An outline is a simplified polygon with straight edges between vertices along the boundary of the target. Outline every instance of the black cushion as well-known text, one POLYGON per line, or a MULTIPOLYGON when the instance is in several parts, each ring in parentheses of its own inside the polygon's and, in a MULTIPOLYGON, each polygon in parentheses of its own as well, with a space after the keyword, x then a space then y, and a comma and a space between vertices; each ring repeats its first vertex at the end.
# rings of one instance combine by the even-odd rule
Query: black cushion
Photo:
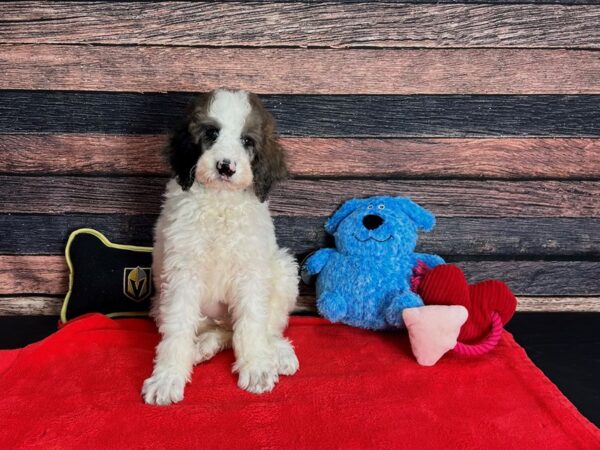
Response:
POLYGON ((98 312, 113 316, 124 316, 147 315, 153 290, 151 264, 152 266, 152 248, 126 245, 113 244, 106 237, 96 230, 84 228, 71 232, 66 249, 66 256, 70 271, 70 288, 65 298, 61 313, 61 321, 65 322, 75 317, 92 312, 98 312))

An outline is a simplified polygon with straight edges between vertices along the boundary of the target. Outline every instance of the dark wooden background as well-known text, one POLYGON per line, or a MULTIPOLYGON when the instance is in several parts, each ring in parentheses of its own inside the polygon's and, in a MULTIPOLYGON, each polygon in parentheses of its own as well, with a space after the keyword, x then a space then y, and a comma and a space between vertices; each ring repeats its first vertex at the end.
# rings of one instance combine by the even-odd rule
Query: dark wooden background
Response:
MULTIPOLYGON (((69 231, 82 226, 96 227, 117 243, 149 244, 167 174, 159 153, 169 129, 176 123, 192 93, 223 86, 244 88, 260 93, 277 118, 284 143, 291 154, 292 180, 278 188, 270 200, 280 242, 301 256, 326 242, 321 224, 342 200, 352 196, 378 194, 410 195, 438 216, 437 230, 421 238, 420 248, 461 264, 473 281, 491 277, 504 278, 520 297, 520 310, 600 311, 600 4, 586 0, 416 1, 400 2, 236 2, 208 3, 8 2, 0 5, 0 314, 56 314, 67 285, 67 268, 62 255, 69 231)), ((303 288, 301 307, 311 303, 311 288, 303 288)))

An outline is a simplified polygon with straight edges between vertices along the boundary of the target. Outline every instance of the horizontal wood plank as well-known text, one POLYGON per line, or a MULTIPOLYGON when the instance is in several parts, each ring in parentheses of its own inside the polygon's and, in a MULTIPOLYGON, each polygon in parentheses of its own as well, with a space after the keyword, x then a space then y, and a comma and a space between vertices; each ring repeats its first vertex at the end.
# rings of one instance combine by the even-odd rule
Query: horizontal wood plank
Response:
MULTIPOLYGON (((366 95, 355 96, 293 95, 267 95, 262 97, 266 106, 272 111, 277 120, 281 134, 299 136, 408 137, 553 136, 587 137, 600 136, 600 95, 584 95, 366 95)), ((160 134, 174 127, 182 118, 186 107, 192 96, 188 93, 135 93, 36 91, 0 91, 0 133, 79 133, 94 132, 114 134, 160 134)))
MULTIPOLYGON (((576 297, 542 297, 522 296, 517 296, 517 312, 600 312, 600 297, 596 296, 576 297)), ((298 297, 295 313, 312 314, 317 314, 314 295, 308 294, 298 297)), ((18 308, 12 307, 16 310, 18 308)))
POLYGON ((563 94, 600 93, 600 55, 596 51, 520 49, 413 49, 391 50, 200 48, 168 47, 128 47, 37 45, 0 45, 0 89, 157 92, 172 91, 189 92, 208 91, 217 86, 232 86, 261 93, 282 94, 563 94))
POLYGON ((32 256, 10 255, 0 255, 0 295, 28 293, 41 294, 65 294, 68 289, 68 270, 64 256, 32 256))
POLYGON ((456 264, 464 271, 469 283, 475 283, 489 279, 498 279, 506 282, 516 295, 559 296, 600 295, 600 280, 597 276, 592 282, 585 279, 594 278, 589 275, 600 273, 600 260, 584 261, 570 260, 566 261, 461 261, 454 259, 452 263, 456 264))
MULTIPOLYGON (((284 137, 280 141, 288 151, 290 172, 296 176, 365 176, 438 177, 523 179, 548 178, 558 179, 581 178, 600 178, 600 139, 572 138, 489 138, 462 139, 458 138, 432 139, 309 138, 284 137)), ((162 156, 162 150, 167 141, 167 135, 140 135, 70 134, 49 135, 37 134, 0 134, 0 174, 111 174, 134 175, 168 175, 168 169, 162 156)))
POLYGON ((0 316, 17 316, 21 315, 40 316, 59 316, 62 303, 64 297, 34 296, 0 296, 0 316))
POLYGON ((522 312, 600 312, 600 297, 529 297, 519 296, 518 299, 517 311, 522 312))
POLYGON ((236 46, 270 47, 274 46, 325 47, 561 47, 600 48, 600 9, 595 6, 573 5, 498 5, 370 3, 264 3, 224 2, 217 4, 210 2, 85 2, 11 2, 4 4, 0 34, 0 43, 118 44, 141 45, 236 46))
MULTIPOLYGON (((270 208, 274 215, 320 217, 329 215, 344 201, 351 197, 363 197, 375 195, 396 195, 409 196, 441 217, 600 217, 600 181, 518 181, 428 180, 350 180, 311 179, 306 180, 290 180, 273 189, 270 199, 270 208)), ((73 176, 45 177, 0 176, 0 213, 118 213, 130 215, 147 214, 158 214, 166 179, 147 177, 77 177, 73 176)))
MULTIPOLYGON (((433 232, 420 234, 418 251, 456 257, 470 256, 530 258, 548 257, 600 258, 600 218, 482 218, 440 217, 433 232)), ((150 246, 152 242, 153 227, 157 217, 152 215, 131 216, 127 215, 70 214, 64 215, 32 215, 9 214, 0 216, 0 254, 63 254, 69 233, 75 229, 89 227, 99 230, 115 243, 150 246)), ((326 217, 298 217, 276 216, 274 220, 279 244, 290 249, 294 254, 303 255, 318 248, 332 245, 332 238, 325 233, 323 227, 326 217)))
POLYGON ((427 180, 422 181, 380 180, 323 180, 293 180, 283 184, 273 192, 271 203, 272 211, 276 214, 295 216, 316 216, 329 215, 344 201, 351 197, 363 197, 375 195, 393 195, 408 196, 441 217, 596 217, 600 215, 600 182, 575 181, 571 182, 551 181, 529 181, 515 182, 493 181, 465 181, 459 180, 449 181, 427 180))
POLYGON ((0 135, 0 173, 11 174, 24 173, 33 174, 37 173, 56 174, 90 174, 169 175, 169 170, 162 152, 168 141, 168 135, 113 135, 88 133, 90 134, 62 134, 58 135, 32 134, 8 134, 0 135))
MULTIPOLYGON (((600 312, 600 297, 534 297, 518 296, 517 312, 600 312)), ((40 316, 59 316, 63 297, 39 296, 0 296, 0 316, 17 316, 21 315, 40 316)), ((301 296, 298 300, 294 313, 316 313, 314 296, 301 296)))
MULTIPOLYGON (((504 280, 518 295, 557 296, 581 296, 600 295, 600 278, 589 276, 593 273, 600 273, 600 261, 493 261, 456 261, 455 263, 463 269, 469 281, 473 283, 486 279, 494 278, 504 280)), ((68 271, 64 256, 23 256, 1 255, 0 260, 0 295, 35 294, 62 295, 67 291, 68 271)), ((306 294, 314 291, 309 287, 302 290, 306 294)))

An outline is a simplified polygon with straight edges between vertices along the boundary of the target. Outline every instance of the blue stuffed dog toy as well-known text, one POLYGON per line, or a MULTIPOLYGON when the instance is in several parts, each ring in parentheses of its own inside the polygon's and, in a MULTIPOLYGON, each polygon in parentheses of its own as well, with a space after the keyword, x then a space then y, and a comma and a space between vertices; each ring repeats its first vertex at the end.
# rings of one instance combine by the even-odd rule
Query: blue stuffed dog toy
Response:
POLYGON ((431 268, 445 262, 438 255, 415 253, 419 228, 430 232, 436 223, 433 214, 407 198, 399 197, 380 196, 363 199, 352 199, 345 202, 325 224, 325 230, 334 236, 336 248, 323 248, 310 255, 304 265, 304 272, 310 275, 318 275, 316 285, 318 310, 323 316, 332 321, 369 329, 385 329, 403 326, 402 309, 424 305, 422 299, 410 289, 410 280, 413 269, 419 260, 431 268))

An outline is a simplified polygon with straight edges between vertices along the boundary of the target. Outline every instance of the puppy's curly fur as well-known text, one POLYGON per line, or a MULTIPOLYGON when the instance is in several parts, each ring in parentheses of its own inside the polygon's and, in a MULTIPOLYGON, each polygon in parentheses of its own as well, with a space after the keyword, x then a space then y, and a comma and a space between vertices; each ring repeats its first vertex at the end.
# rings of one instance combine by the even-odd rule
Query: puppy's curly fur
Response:
POLYGON ((298 292, 297 263, 287 250, 278 247, 266 199, 272 185, 286 177, 285 152, 278 142, 273 118, 265 109, 256 95, 241 91, 220 89, 198 97, 189 111, 185 122, 173 136, 167 154, 174 176, 167 186, 163 208, 156 226, 153 271, 157 293, 154 299, 152 314, 157 322, 162 339, 157 348, 153 373, 144 383, 142 394, 147 403, 164 405, 182 400, 185 385, 190 379, 193 365, 211 358, 219 351, 232 345, 236 356, 234 367, 240 387, 254 393, 270 392, 281 375, 292 375, 299 367, 292 345, 283 336, 289 313, 293 309, 298 292))

